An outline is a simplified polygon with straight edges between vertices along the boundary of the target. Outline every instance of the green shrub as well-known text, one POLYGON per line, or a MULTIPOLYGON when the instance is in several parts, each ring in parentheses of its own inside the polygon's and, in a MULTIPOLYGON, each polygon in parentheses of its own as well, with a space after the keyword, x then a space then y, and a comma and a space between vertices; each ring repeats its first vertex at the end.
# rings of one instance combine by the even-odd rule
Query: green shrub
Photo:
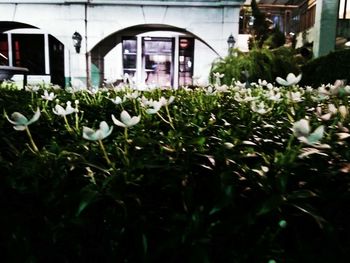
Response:
POLYGON ((24 262, 28 263, 55 262, 109 262, 226 263, 277 262, 292 263, 299 262, 338 263, 349 262, 350 250, 350 190, 348 137, 340 140, 338 122, 343 127, 349 127, 350 115, 340 115, 340 109, 327 121, 321 122, 314 109, 319 106, 325 114, 329 109, 328 103, 349 108, 349 96, 330 97, 320 106, 317 90, 300 93, 300 87, 277 87, 273 91, 257 84, 254 89, 234 87, 207 89, 201 88, 170 90, 134 91, 117 88, 93 93, 86 91, 68 93, 63 90, 49 90, 57 96, 53 101, 42 99, 43 89, 33 92, 0 88, 0 110, 12 117, 11 124, 4 115, 0 119, 0 240, 1 262, 24 262), (101 120, 115 128, 102 143, 83 139, 84 127, 97 128, 101 120), (32 151, 28 132, 13 129, 13 122, 29 123, 12 112, 20 112, 30 118, 39 106, 42 116, 28 127, 39 151, 32 151), (140 123, 127 129, 112 122, 111 113, 118 118, 123 110, 141 117, 140 123), (64 107, 70 100, 80 111, 66 115, 66 120, 53 112, 59 102, 64 107), (301 119, 308 120, 311 130, 301 137, 295 136, 295 123, 301 119), (147 114, 151 102, 162 98, 162 106, 156 114, 147 114), (123 99, 121 104, 112 103, 117 96, 123 99), (301 95, 303 99, 293 99, 292 93, 301 95), (278 93, 281 99, 274 99, 278 93), (303 143, 302 138, 306 139, 308 144, 303 143))
POLYGON ((270 34, 264 43, 267 47, 271 48, 271 49, 280 47, 284 45, 286 40, 284 33, 280 31, 279 27, 277 26, 272 29, 270 34))
POLYGON ((301 68, 303 75, 301 85, 307 85, 311 86, 315 88, 322 84, 334 83, 338 79, 343 79, 350 80, 350 50, 341 50, 339 51, 332 52, 329 54, 312 60, 308 62, 301 68))
POLYGON ((297 61, 294 55, 294 50, 284 47, 271 50, 267 49, 254 49, 247 53, 244 53, 237 50, 232 51, 228 56, 215 62, 212 66, 211 73, 211 80, 213 83, 213 73, 218 72, 225 75, 222 80, 222 84, 226 84, 228 85, 232 83, 233 79, 245 82, 246 81, 255 82, 259 79, 265 80, 269 82, 274 82, 277 76, 284 77, 289 73, 298 73, 297 61), (242 72, 246 71, 248 72, 248 79, 242 72))

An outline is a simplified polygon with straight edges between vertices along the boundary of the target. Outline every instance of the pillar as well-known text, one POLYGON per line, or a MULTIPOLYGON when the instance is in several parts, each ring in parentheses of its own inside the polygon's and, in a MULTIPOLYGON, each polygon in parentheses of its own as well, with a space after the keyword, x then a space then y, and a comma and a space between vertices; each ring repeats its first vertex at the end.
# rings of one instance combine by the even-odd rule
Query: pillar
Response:
POLYGON ((314 33, 314 56, 318 57, 326 55, 335 49, 335 45, 336 33, 337 26, 338 12, 339 0, 317 0, 316 5, 316 11, 314 33))

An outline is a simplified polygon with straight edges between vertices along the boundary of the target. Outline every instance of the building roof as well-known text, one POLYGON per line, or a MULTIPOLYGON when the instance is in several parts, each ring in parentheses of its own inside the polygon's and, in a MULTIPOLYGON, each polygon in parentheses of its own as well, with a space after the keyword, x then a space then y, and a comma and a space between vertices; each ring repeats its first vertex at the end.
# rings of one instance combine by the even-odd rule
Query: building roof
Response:
MULTIPOLYGON (((299 5, 306 1, 304 0, 256 0, 258 4, 269 5, 299 5)), ((251 2, 251 0, 246 0, 245 4, 250 4, 251 2)))

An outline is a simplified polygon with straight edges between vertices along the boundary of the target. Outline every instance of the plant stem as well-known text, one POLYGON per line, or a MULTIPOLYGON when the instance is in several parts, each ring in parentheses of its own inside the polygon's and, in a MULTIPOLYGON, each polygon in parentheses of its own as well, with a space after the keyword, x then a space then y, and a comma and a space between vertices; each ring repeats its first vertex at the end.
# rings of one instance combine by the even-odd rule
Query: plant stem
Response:
POLYGON ((25 126, 25 129, 29 138, 29 139, 34 151, 38 153, 39 153, 38 147, 36 145, 33 139, 29 129, 28 126, 25 126))
POLYGON ((69 133, 72 133, 72 130, 70 126, 66 117, 66 115, 63 116, 63 117, 65 121, 66 127, 69 133))
POLYGON ((75 127, 76 131, 79 131, 79 118, 77 110, 75 113, 75 127))
POLYGON ((128 151, 128 128, 125 128, 124 131, 125 142, 124 149, 124 153, 123 151, 125 161, 127 166, 129 166, 128 151))
POLYGON ((170 125, 172 128, 172 129, 176 130, 175 129, 172 123, 164 119, 159 112, 155 113, 166 123, 170 125))
POLYGON ((168 105, 165 105, 166 110, 170 125, 173 129, 175 129, 173 123, 169 110, 168 105))
POLYGON ((108 165, 111 165, 112 162, 110 160, 108 156, 104 146, 102 140, 98 140, 100 146, 103 152, 105 160, 106 160, 108 165))

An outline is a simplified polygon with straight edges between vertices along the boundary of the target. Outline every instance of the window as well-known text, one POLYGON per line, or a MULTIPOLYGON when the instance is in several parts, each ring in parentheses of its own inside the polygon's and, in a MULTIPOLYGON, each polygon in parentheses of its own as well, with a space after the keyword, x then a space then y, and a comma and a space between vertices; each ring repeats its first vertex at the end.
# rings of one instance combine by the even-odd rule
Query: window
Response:
POLYGON ((340 0, 339 5, 339 11, 338 18, 341 19, 350 19, 350 0, 340 0))
POLYGON ((173 56, 173 39, 169 38, 147 37, 143 37, 143 76, 147 84, 157 85, 162 86, 172 86, 173 56))
POLYGON ((13 56, 14 66, 21 67, 25 67, 29 69, 30 74, 37 75, 45 75, 45 65, 44 42, 44 36, 40 34, 12 34, 13 56))
POLYGON ((192 38, 180 38, 179 41, 179 84, 180 86, 187 85, 192 85, 193 68, 194 56, 194 39, 192 38))
POLYGON ((0 34, 0 65, 9 65, 8 50, 8 43, 7 34, 0 34))
POLYGON ((122 42, 123 60, 123 72, 124 74, 128 74, 132 77, 134 76, 136 72, 137 62, 137 39, 135 38, 129 38, 125 37, 127 38, 123 38, 122 42))

